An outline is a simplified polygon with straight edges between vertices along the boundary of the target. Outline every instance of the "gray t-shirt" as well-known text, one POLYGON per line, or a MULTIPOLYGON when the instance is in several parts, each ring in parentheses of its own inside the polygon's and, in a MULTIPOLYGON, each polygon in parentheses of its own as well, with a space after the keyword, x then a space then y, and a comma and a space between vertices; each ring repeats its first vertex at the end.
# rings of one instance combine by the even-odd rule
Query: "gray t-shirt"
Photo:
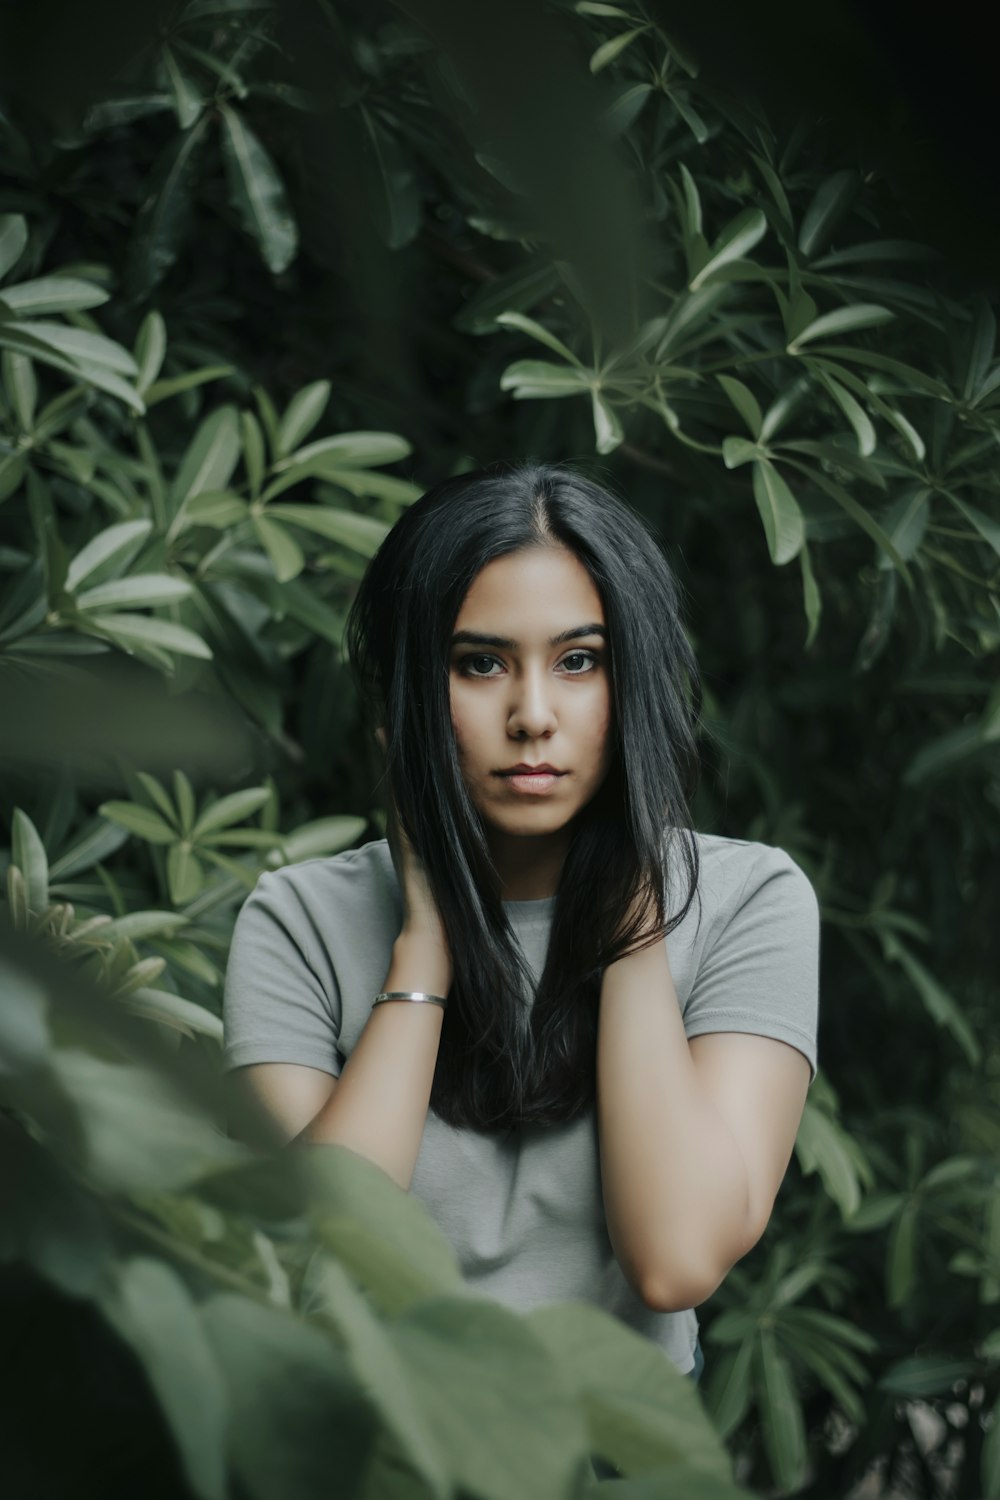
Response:
MULTIPOLYGON (((575 1121, 554 1127, 523 1126, 503 1139, 473 1129, 453 1127, 429 1111, 411 1185, 452 1245, 471 1289, 518 1309, 571 1299, 596 1304, 655 1342, 682 1373, 692 1369, 699 1324, 694 1309, 662 1314, 647 1307, 628 1282, 613 1253, 604 1216, 594 1108, 575 1121)), ((263 874, 237 917, 224 985, 224 1070, 265 1062, 300 1063, 339 1076, 370 1015, 372 999, 384 982, 403 915, 399 885, 385 839, 335 856, 308 860, 263 874)), ((820 911, 808 877, 785 851, 768 845, 699 833, 700 893, 665 943, 687 1037, 725 1030, 779 1038, 805 1055, 816 1078, 820 911)), ((554 898, 505 903, 512 927, 538 982, 547 949, 554 898)), ((679 858, 673 867, 670 911, 677 911, 685 894, 679 858)))

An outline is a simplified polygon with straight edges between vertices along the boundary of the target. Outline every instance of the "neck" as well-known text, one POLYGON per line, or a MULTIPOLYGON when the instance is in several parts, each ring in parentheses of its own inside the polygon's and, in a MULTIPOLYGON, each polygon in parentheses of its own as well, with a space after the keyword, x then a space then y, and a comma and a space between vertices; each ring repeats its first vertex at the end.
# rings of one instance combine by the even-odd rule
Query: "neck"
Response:
POLYGON ((560 830, 552 834, 535 837, 513 836, 490 830, 488 836, 492 857, 501 879, 501 899, 505 901, 533 900, 544 899, 555 895, 569 842, 568 830, 560 830))

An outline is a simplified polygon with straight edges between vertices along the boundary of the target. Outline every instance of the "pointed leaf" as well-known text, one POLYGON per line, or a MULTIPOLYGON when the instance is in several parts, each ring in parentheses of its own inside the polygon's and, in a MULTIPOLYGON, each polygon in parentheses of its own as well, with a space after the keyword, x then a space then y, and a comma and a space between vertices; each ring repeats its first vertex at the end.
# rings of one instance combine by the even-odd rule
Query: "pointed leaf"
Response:
POLYGON ((295 258, 298 246, 298 232, 287 198, 284 185, 272 160, 242 115, 224 103, 220 108, 224 126, 223 153, 231 202, 244 227, 257 243, 265 262, 273 274, 281 274, 295 258))
POLYGON ((172 510, 175 516, 186 501, 204 491, 224 490, 237 464, 240 453, 240 435, 237 409, 231 405, 225 405, 214 412, 202 423, 190 445, 178 472, 171 493, 172 510))
POLYGON ((284 583, 293 580, 301 574, 305 566, 305 556, 299 544, 287 529, 265 516, 252 516, 252 524, 255 534, 272 562, 278 582, 284 583))
POLYGON ((617 412, 594 388, 591 393, 593 417, 597 452, 604 454, 609 453, 619 446, 625 437, 617 412))
POLYGON ((191 595, 191 585, 186 579, 164 574, 139 574, 101 584, 76 596, 77 608, 83 610, 145 606, 151 607, 181 600, 191 595))
POLYGON ((58 274, 23 282, 5 289, 2 294, 3 303, 19 318, 41 315, 45 316, 58 312, 89 309, 103 304, 109 300, 109 292, 95 283, 78 278, 58 274))
POLYGON ((799 249, 808 260, 821 251, 829 244, 836 229, 856 199, 861 186, 859 173, 852 167, 835 172, 821 183, 803 216, 798 241, 799 249))
POLYGON ((29 909, 37 913, 43 913, 49 904, 48 891, 48 860, 43 842, 30 818, 19 808, 15 808, 12 823, 12 861, 20 870, 23 876, 26 901, 29 909))
POLYGON ((803 597, 804 609, 807 621, 807 632, 804 647, 807 651, 816 637, 820 621, 822 605, 821 596, 813 573, 808 545, 804 541, 799 556, 803 587, 803 597))
POLYGON ((591 73, 595 74, 599 72, 621 54, 636 38, 650 28, 644 24, 610 39, 597 48, 590 58, 589 68, 591 73))
POLYGON ((388 525, 374 518, 325 506, 302 506, 284 504, 271 506, 271 513, 274 519, 301 526, 342 544, 366 556, 374 556, 389 530, 388 525))
POLYGON ((101 567, 114 561, 133 557, 144 539, 148 536, 152 529, 152 521, 141 518, 115 524, 100 532, 89 541, 70 563, 65 582, 66 589, 74 593, 81 582, 101 567))
POLYGON ((354 431, 324 438, 307 445, 277 462, 273 467, 276 473, 286 470, 292 465, 299 466, 313 463, 318 460, 344 467, 366 467, 395 462, 410 455, 412 448, 409 442, 398 434, 380 431, 354 431))
POLYGON ((738 379, 720 373, 716 378, 725 391, 733 405, 746 423, 754 439, 759 438, 762 422, 762 414, 756 398, 746 385, 738 379))
POLYGON ((284 457, 291 453, 314 428, 322 415, 329 398, 331 386, 329 380, 319 380, 300 390, 291 400, 281 420, 278 436, 278 455, 284 457))
POLYGON ((711 249, 708 259, 689 283, 689 289, 693 292, 699 290, 715 270, 742 256, 756 245, 766 234, 768 226, 766 217, 760 208, 749 207, 728 224, 711 249))
POLYGON ((116 642, 126 647, 147 645, 163 647, 168 651, 203 659, 211 659, 213 654, 206 642, 188 628, 149 616, 128 613, 87 616, 88 624, 112 637, 116 642))
POLYGON ((814 320, 787 345, 788 352, 795 354, 802 345, 821 337, 881 325, 893 319, 896 315, 886 308, 875 304, 857 304, 837 309, 814 320))
POLYGON ((177 839, 177 830, 169 825, 158 813, 139 804, 123 801, 110 801, 100 805, 98 811, 101 816, 152 843, 159 844, 172 844, 177 839))
POLYGON ((18 260, 27 244, 27 222, 24 216, 19 214, 1 214, 0 219, 0 277, 5 276, 18 260))
POLYGON ((877 445, 875 430, 867 414, 847 389, 832 376, 825 372, 817 371, 818 378, 847 418, 855 433, 860 453, 867 456, 874 452, 877 445))
POLYGON ((570 365, 583 369, 581 361, 563 342, 537 321, 519 312, 508 310, 496 315, 496 323, 504 327, 515 328, 526 333, 558 354, 570 365))
POLYGON ((153 308, 145 317, 137 335, 135 350, 135 357, 138 368, 136 387, 144 396, 160 373, 165 355, 167 342, 165 323, 161 314, 153 308))
POLYGON ((804 524, 801 510, 791 490, 773 465, 767 459, 759 459, 753 465, 753 487, 754 495, 763 524, 772 562, 780 567, 798 554, 804 542, 804 524))
POLYGON ((513 390, 515 399, 548 398, 577 395, 591 388, 593 381, 593 374, 582 369, 534 360, 522 360, 509 365, 501 374, 499 384, 501 390, 513 390))
POLYGON ((201 814, 192 831, 192 839, 196 841, 208 833, 240 822, 260 809, 269 799, 271 794, 268 787, 249 788, 226 795, 201 814))

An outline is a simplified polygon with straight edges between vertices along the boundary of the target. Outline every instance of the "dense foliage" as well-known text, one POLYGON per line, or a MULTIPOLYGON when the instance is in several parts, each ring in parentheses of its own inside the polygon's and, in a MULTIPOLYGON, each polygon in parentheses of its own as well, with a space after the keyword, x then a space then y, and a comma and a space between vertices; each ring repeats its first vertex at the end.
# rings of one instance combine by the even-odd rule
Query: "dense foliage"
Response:
MULTIPOLYGON (((83 1415, 72 1439, 106 1492, 135 1491, 114 1415, 77 1348, 90 1348, 158 1455, 164 1494, 306 1497, 336 1476, 341 1494, 549 1496, 575 1493, 581 1457, 595 1449, 669 1493, 737 1495, 727 1475, 766 1493, 844 1495, 869 1470, 917 1495, 1000 1496, 1000 1038, 996 1009, 998 866, 1000 368, 992 291, 974 289, 911 225, 861 144, 814 115, 778 131, 758 102, 715 88, 651 5, 365 7, 189 0, 125 46, 96 4, 90 29, 113 54, 72 89, 14 90, 3 116, 0 194, 0 711, 6 878, 0 1053, 0 1154, 16 1195, 0 1236, 5 1322, 15 1330, 25 1431, 45 1411, 37 1329, 59 1344, 59 1404, 83 1415), (323 1151, 314 1167, 252 1157, 223 1131, 218 1076, 221 980, 234 913, 262 870, 380 836, 381 814, 342 659, 343 618, 356 581, 387 527, 432 479, 512 455, 574 460, 615 484, 657 527, 687 591, 689 631, 707 686, 699 828, 784 846, 814 879, 824 917, 819 1071, 769 1232, 700 1311, 707 1366, 698 1397, 594 1309, 546 1309, 526 1319, 466 1296, 447 1248, 418 1204, 348 1153, 323 1151)), ((63 1477, 58 1443, 27 1459, 22 1490, 63 1477)))

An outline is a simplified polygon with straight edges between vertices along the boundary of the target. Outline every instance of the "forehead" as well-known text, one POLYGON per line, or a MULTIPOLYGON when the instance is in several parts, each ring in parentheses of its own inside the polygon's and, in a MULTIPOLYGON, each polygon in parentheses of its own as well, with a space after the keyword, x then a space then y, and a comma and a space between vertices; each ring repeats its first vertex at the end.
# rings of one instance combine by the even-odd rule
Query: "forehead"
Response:
POLYGON ((606 623, 600 595, 587 569, 573 553, 561 546, 537 546, 511 553, 490 562, 476 576, 463 601, 456 623, 456 628, 493 627, 498 633, 551 636, 561 629, 586 622, 606 623))

